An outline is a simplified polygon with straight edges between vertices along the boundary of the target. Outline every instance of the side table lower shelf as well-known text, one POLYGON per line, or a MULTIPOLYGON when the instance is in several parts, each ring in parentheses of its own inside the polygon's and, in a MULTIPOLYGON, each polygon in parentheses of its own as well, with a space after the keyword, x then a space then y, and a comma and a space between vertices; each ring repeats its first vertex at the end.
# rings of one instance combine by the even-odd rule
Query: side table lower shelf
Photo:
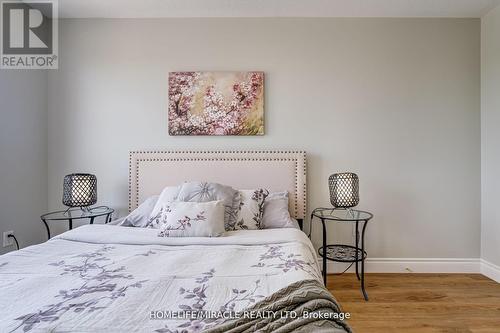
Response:
POLYGON ((355 263, 355 270, 357 278, 361 281, 361 289, 365 300, 368 300, 368 296, 365 289, 364 284, 364 261, 367 256, 367 252, 360 248, 351 245, 339 244, 331 244, 326 246, 326 257, 324 251, 324 247, 320 247, 318 250, 318 254, 325 260, 325 259, 336 262, 347 263, 355 263), (361 275, 359 269, 359 265, 361 265, 361 275))
MULTIPOLYGON (((343 262, 352 263, 361 261, 365 259, 368 253, 365 250, 363 254, 363 250, 354 246, 341 244, 332 244, 326 246, 326 259, 333 261, 339 262, 343 262)), ((318 253, 322 258, 324 255, 323 247, 318 248, 318 253)))

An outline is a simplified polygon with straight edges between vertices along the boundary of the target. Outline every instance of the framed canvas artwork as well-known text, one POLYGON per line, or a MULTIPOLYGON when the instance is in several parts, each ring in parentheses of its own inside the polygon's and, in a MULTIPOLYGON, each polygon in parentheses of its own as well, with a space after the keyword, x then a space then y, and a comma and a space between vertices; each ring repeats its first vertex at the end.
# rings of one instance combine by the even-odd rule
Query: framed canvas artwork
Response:
POLYGON ((264 72, 170 72, 169 77, 169 86, 168 101, 169 107, 168 116, 169 135, 264 135, 264 72))

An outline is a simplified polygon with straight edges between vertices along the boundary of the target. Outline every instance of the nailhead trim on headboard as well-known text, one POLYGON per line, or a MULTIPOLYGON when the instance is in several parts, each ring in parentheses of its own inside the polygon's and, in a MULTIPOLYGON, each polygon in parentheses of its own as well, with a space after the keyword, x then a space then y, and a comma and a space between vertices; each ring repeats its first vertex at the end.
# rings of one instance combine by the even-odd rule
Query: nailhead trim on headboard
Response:
POLYGON ((295 189, 293 206, 294 208, 294 217, 303 219, 306 215, 306 180, 307 174, 306 153, 303 151, 239 151, 235 150, 225 151, 183 151, 131 151, 129 157, 129 211, 138 206, 140 186, 139 181, 139 174, 140 162, 163 161, 295 161, 295 189), (298 203, 300 199, 303 206, 299 208, 298 203), (302 173, 302 177, 299 177, 299 173, 302 173), (302 170, 299 169, 302 164, 302 170))

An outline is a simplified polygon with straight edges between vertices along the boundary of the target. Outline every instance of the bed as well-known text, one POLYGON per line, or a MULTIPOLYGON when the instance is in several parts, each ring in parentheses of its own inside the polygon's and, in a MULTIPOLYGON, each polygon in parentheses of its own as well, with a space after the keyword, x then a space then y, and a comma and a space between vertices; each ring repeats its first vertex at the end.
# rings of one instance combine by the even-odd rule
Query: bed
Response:
MULTIPOLYGON (((122 227, 114 225, 86 225, 61 234, 44 243, 0 256, 0 305, 2 309, 0 332, 192 332, 205 331, 216 332, 288 331, 303 332, 313 331, 346 332, 350 331, 335 300, 321 285, 321 276, 313 246, 305 234, 297 229, 240 230, 227 232, 222 237, 158 237, 155 229, 122 227)), ((131 152, 129 174, 129 209, 133 210, 145 198, 160 191, 163 187, 190 179, 201 179, 228 184, 236 188, 252 188, 264 185, 271 190, 286 190, 290 192, 289 209, 294 218, 301 219, 306 215, 306 161, 304 152, 156 152, 131 152)))

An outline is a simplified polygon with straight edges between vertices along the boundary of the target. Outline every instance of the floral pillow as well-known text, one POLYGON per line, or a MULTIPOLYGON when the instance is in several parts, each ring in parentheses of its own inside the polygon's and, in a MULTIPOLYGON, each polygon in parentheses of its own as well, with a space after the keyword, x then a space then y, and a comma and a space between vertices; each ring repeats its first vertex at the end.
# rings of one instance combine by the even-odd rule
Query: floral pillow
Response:
POLYGON ((224 221, 226 230, 233 230, 237 215, 238 215, 239 199, 238 191, 229 186, 216 183, 204 182, 195 181, 197 182, 188 182, 181 185, 177 198, 178 201, 195 202, 204 202, 222 200, 225 208, 224 221))
POLYGON ((160 211, 166 203, 169 203, 176 200, 180 190, 180 186, 168 186, 163 189, 154 206, 152 210, 148 214, 147 218, 148 220, 144 227, 154 228, 158 228, 157 222, 152 218, 158 215, 160 211))
POLYGON ((260 229, 262 228, 261 224, 264 211, 264 203, 266 198, 269 194, 269 191, 265 189, 257 189, 255 190, 240 190, 239 192, 240 202, 239 211, 236 224, 232 230, 245 230, 260 229))
POLYGON ((151 227, 159 229, 158 237, 216 237, 221 235, 225 231, 224 226, 224 206, 222 201, 200 202, 182 202, 176 201, 174 202, 164 203, 157 215, 152 217, 152 222, 151 227))

